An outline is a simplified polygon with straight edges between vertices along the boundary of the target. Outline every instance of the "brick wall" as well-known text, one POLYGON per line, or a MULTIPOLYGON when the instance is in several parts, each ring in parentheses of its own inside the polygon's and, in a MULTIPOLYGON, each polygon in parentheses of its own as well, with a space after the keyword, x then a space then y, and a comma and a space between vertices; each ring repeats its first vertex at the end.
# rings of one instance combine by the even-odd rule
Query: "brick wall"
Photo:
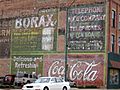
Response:
POLYGON ((7 18, 15 16, 26 15, 28 15, 36 13, 39 9, 43 8, 58 7, 64 7, 73 5, 77 4, 81 4, 82 2, 82 4, 89 3, 97 3, 97 2, 99 3, 104 1, 106 0, 98 0, 100 1, 96 0, 0 0, 0 18, 7 18))
MULTIPOLYGON (((4 18, 8 18, 8 19, 13 17, 26 16, 33 14, 37 14, 39 10, 40 9, 44 8, 59 7, 68 7, 73 5, 82 4, 90 3, 94 3, 98 2, 99 3, 103 1, 106 1, 104 0, 0 0, 0 19, 4 18)), ((63 29, 63 33, 61 36, 61 34, 59 35, 57 41, 58 39, 58 41, 57 45, 58 43, 57 51, 64 51, 65 41, 65 37, 64 33, 65 35, 66 25, 66 11, 62 10, 58 13, 58 31, 59 33, 59 29, 63 29)), ((0 64, 0 76, 2 76, 9 73, 10 69, 9 64, 10 66, 10 59, 7 57, 6 59, 2 58, 1 57, 0 64)), ((1 29, 2 31, 2 28, 1 29)))
POLYGON ((1 61, 0 59, 0 76, 5 76, 3 75, 9 74, 10 68, 10 60, 6 59, 2 59, 1 61))

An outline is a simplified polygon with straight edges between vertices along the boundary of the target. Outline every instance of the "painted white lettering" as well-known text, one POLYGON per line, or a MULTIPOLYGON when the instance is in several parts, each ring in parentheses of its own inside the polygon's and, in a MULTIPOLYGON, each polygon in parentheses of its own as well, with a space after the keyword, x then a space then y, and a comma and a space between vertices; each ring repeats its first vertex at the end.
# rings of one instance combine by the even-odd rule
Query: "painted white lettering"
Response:
POLYGON ((45 19, 44 14, 42 17, 41 15, 39 22, 38 27, 42 27, 41 26, 45 27, 45 19))
POLYGON ((57 61, 53 62, 48 71, 48 76, 59 75, 59 76, 63 75, 65 70, 64 66, 59 66, 60 62, 61 61, 57 61))
POLYGON ((19 29, 20 28, 33 28, 36 27, 34 28, 39 27, 45 27, 43 28, 48 27, 53 27, 57 24, 57 20, 53 20, 53 16, 55 16, 53 14, 49 14, 47 15, 43 15, 39 17, 34 17, 20 18, 16 19, 15 28, 19 29))
MULTIPOLYGON (((75 16, 71 17, 73 16, 69 17, 68 18, 69 22, 71 22, 76 21, 74 20, 78 17, 75 16)), ((77 19, 77 21, 78 21, 78 20, 77 19)), ((71 25, 70 24, 70 26, 71 26, 71 25)))
POLYGON ((24 28, 28 28, 30 25, 30 19, 28 18, 24 18, 23 22, 23 26, 24 28))
MULTIPOLYGON (((77 80, 90 81, 95 81, 98 77, 98 71, 93 69, 101 63, 97 63, 96 65, 95 61, 94 61, 90 63, 82 61, 79 61, 76 63, 72 66, 71 66, 69 74, 70 79, 72 80, 76 80, 77 78, 77 80)), ((65 69, 63 65, 61 67, 60 65, 60 61, 57 61, 53 62, 48 71, 48 76, 52 76, 57 75, 59 76, 64 75, 64 71, 65 69)))
POLYGON ((17 69, 24 68, 36 68, 38 66, 33 62, 26 63, 24 62, 18 62, 20 63, 16 62, 15 63, 15 68, 19 68, 17 69))
POLYGON ((36 27, 38 27, 37 22, 39 18, 37 17, 32 17, 31 20, 31 28, 36 27))
POLYGON ((22 19, 18 18, 17 20, 16 18, 15 28, 21 28, 22 26, 22 19))
POLYGON ((83 78, 84 76, 83 80, 86 81, 84 80, 93 81, 97 78, 96 72, 97 74, 97 71, 92 71, 93 66, 94 66, 93 62, 90 64, 89 64, 84 73, 84 74, 83 78))
POLYGON ((46 26, 50 26, 48 25, 53 26, 54 26, 52 19, 53 15, 51 14, 49 15, 47 15, 48 21, 46 22, 46 26))
POLYGON ((10 30, 0 30, 0 36, 10 36, 10 30))

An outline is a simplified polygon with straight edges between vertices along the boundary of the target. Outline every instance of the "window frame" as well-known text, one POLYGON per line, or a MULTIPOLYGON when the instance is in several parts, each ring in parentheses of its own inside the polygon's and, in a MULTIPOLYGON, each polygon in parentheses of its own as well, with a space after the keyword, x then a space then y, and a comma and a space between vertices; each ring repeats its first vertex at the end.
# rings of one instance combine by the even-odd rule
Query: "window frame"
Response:
POLYGON ((114 50, 115 48, 115 35, 113 33, 111 36, 111 48, 112 52, 116 51, 114 50))
POLYGON ((111 21, 112 25, 112 28, 115 28, 116 26, 115 22, 116 20, 115 21, 116 17, 116 10, 114 9, 112 9, 112 18, 111 16, 112 20, 112 23, 111 21))
POLYGON ((118 51, 120 54, 120 35, 118 38, 118 45, 119 51, 118 51))
POLYGON ((119 19, 118 22, 118 28, 120 31, 120 12, 118 18, 119 19))

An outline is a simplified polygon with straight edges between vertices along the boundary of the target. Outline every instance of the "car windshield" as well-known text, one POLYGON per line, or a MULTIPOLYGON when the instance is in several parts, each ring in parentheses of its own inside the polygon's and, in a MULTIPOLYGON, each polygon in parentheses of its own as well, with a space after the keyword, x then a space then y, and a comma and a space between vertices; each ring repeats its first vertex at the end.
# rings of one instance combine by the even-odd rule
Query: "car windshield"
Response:
POLYGON ((40 78, 36 80, 35 83, 49 83, 50 79, 51 78, 40 78))

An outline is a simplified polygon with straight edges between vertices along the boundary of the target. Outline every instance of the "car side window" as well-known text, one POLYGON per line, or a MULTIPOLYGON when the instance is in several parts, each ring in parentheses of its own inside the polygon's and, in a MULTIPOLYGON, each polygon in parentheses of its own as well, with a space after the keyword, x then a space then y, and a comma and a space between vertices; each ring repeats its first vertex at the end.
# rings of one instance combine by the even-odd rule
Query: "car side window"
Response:
POLYGON ((30 73, 30 78, 32 78, 32 75, 30 73))
POLYGON ((51 82, 56 83, 56 79, 54 77, 53 79, 52 77, 51 82))
POLYGON ((29 74, 24 74, 24 78, 25 76, 27 79, 28 75, 29 74))
POLYGON ((57 82, 62 82, 64 81, 60 78, 56 78, 57 82))

